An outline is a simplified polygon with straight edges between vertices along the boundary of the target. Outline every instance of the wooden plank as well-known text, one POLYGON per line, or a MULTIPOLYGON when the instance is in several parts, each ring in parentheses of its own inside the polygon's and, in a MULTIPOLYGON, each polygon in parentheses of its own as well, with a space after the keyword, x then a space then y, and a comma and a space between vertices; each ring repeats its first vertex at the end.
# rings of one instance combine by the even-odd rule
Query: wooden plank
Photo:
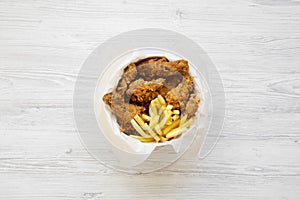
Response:
POLYGON ((202 2, 188 0, 184 2, 155 0, 150 2, 133 0, 113 1, 78 0, 74 1, 37 1, 1 0, 0 5, 0 199, 12 200, 59 199, 67 200, 124 199, 272 199, 297 199, 300 195, 300 103, 300 59, 300 28, 299 1, 254 0, 244 1, 215 0, 202 2), (148 27, 165 28, 182 33, 200 44, 209 55, 218 68, 225 87, 227 109, 224 130, 213 152, 203 160, 197 160, 190 151, 175 164, 161 171, 144 175, 134 175, 124 174, 105 167, 88 154, 81 144, 75 128, 72 109, 72 99, 76 77, 81 65, 94 48, 107 39, 122 32, 134 29, 148 27))

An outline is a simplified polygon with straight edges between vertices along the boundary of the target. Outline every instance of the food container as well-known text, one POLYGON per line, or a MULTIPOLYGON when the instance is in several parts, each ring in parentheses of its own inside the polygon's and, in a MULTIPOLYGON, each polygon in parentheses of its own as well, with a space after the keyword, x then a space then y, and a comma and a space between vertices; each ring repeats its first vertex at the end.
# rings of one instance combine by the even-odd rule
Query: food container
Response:
POLYGON ((106 166, 122 171, 132 173, 144 173, 158 170, 171 164, 182 156, 186 151, 192 147, 199 157, 207 154, 216 141, 221 129, 223 123, 225 106, 224 97, 224 92, 219 92, 216 98, 212 98, 212 94, 211 89, 217 88, 221 91, 223 91, 222 83, 217 72, 214 76, 219 81, 214 81, 215 84, 210 84, 209 79, 210 71, 217 71, 205 53, 193 42, 182 35, 174 32, 160 29, 142 29, 121 34, 107 41, 101 45, 91 54, 83 65, 76 82, 74 97, 74 114, 78 132, 83 143, 87 149, 92 155, 106 166), (102 101, 102 96, 115 86, 121 75, 123 68, 130 63, 149 56, 164 56, 171 60, 183 59, 188 61, 191 75, 195 77, 195 87, 201 100, 195 118, 193 125, 181 136, 168 142, 160 143, 143 143, 128 136, 120 132, 118 125, 114 117, 102 101), (213 102, 224 105, 214 113, 213 108, 213 102), (203 145, 204 139, 206 135, 210 136, 206 145, 203 145), (215 128, 215 130, 210 127, 213 123, 215 128), (200 147, 205 154, 201 155, 200 147))

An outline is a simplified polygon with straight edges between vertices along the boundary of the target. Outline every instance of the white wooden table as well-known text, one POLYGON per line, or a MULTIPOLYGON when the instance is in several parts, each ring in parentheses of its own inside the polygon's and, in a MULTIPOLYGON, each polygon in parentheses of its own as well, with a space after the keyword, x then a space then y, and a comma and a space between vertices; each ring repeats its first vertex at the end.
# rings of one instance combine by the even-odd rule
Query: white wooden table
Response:
POLYGON ((71 1, 33 1, 0 0, 0 200, 30 200, 51 199, 56 200, 173 199, 273 199, 300 199, 300 2, 295 0, 254 0, 238 1, 226 0, 198 1, 194 0, 182 1, 166 1, 162 0, 148 1, 129 0, 113 1, 79 0, 71 1), (147 27, 164 28, 180 32, 197 42, 207 52, 218 68, 223 80, 226 94, 227 110, 224 130, 218 144, 210 155, 194 167, 188 162, 179 162, 164 170, 152 174, 140 175, 128 175, 106 168, 90 156, 81 144, 76 133, 72 110, 72 99, 74 84, 81 65, 94 48, 110 37, 125 31, 147 27))

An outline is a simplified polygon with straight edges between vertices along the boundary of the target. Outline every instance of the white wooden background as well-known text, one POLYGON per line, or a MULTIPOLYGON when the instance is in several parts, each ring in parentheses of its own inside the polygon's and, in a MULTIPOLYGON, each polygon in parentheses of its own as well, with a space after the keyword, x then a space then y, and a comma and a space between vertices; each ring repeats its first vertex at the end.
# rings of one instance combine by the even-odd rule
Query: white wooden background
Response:
POLYGON ((129 0, 115 1, 81 0, 48 0, 0 0, 0 200, 38 200, 42 199, 65 200, 166 199, 239 199, 278 199, 282 200, 300 199, 300 1, 288 0, 254 0, 166 1, 162 0, 148 1, 129 0), (227 105, 227 110, 224 131, 214 151, 205 159, 195 165, 188 162, 181 161, 162 171, 145 175, 127 175, 106 168, 91 157, 82 146, 76 133, 72 110, 72 99, 74 84, 81 65, 94 48, 107 39, 124 31, 146 27, 167 28, 184 34, 200 44, 207 52, 218 68, 224 83, 227 105))

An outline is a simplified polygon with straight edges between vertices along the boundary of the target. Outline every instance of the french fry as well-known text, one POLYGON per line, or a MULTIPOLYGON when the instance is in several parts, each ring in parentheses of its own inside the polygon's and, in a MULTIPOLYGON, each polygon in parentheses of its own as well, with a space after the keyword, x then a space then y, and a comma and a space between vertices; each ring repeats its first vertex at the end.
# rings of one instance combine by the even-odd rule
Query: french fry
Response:
POLYGON ((157 142, 161 141, 160 140, 159 136, 146 124, 146 129, 155 140, 157 142))
POLYGON ((151 117, 145 114, 142 114, 142 118, 146 121, 150 121, 151 119, 151 117))
POLYGON ((157 110, 155 105, 154 104, 153 105, 151 101, 149 108, 149 114, 151 118, 155 116, 156 114, 157 116, 157 110))
POLYGON ((175 114, 177 115, 172 116, 172 120, 175 121, 178 119, 179 119, 179 115, 175 114))
POLYGON ((166 106, 164 105, 163 105, 159 108, 158 113, 158 115, 162 116, 162 113, 166 110, 166 106))
POLYGON ((175 121, 169 126, 167 126, 162 129, 163 134, 166 135, 167 134, 172 130, 179 126, 180 120, 179 119, 175 121))
POLYGON ((135 130, 142 136, 147 138, 150 137, 148 134, 146 134, 136 121, 133 119, 131 119, 131 123, 135 130))
POLYGON ((188 129, 186 128, 177 128, 175 129, 174 129, 166 135, 166 138, 172 138, 176 137, 180 135, 188 129))
POLYGON ((173 110, 173 114, 178 115, 180 114, 180 111, 178 110, 173 110))
POLYGON ((136 114, 134 117, 135 121, 139 124, 141 128, 145 130, 145 124, 143 120, 140 116, 136 114))
POLYGON ((164 134, 163 133, 158 124, 154 127, 154 130, 160 135, 164 134))
POLYGON ((155 141, 153 137, 146 138, 144 137, 134 135, 130 135, 130 137, 137 139, 142 142, 154 142, 155 141))
POLYGON ((162 136, 160 136, 160 140, 163 141, 168 141, 168 139, 162 136))
POLYGON ((161 115, 160 110, 161 112, 162 106, 159 104, 155 104, 156 109, 157 111, 157 115, 161 115))
POLYGON ((157 116, 154 116, 151 120, 149 124, 149 127, 152 129, 156 126, 159 120, 160 116, 159 115, 155 115, 157 116))
POLYGON ((194 118, 190 118, 190 119, 185 122, 185 123, 181 125, 182 128, 186 128, 190 127, 194 120, 194 118))
POLYGON ((170 116, 167 121, 165 125, 169 126, 170 125, 173 123, 172 118, 171 116, 170 116))
POLYGON ((158 115, 160 116, 163 112, 165 110, 164 106, 161 106, 158 111, 158 115))
POLYGON ((172 130, 167 134, 165 134, 165 136, 166 138, 170 138, 172 134, 177 133, 180 129, 180 127, 178 127, 172 130), (167 136, 168 134, 168 137, 167 136))
POLYGON ((165 125, 168 126, 172 124, 172 123, 173 122, 168 120, 165 125))
POLYGON ((171 105, 167 105, 166 109, 168 110, 172 110, 173 106, 171 105))
POLYGON ((180 110, 173 110, 172 112, 173 106, 167 104, 165 100, 161 95, 158 95, 157 98, 153 99, 149 106, 149 116, 143 113, 142 116, 136 115, 134 117, 131 121, 131 124, 140 135, 141 136, 132 135, 130 136, 142 142, 164 142, 176 137, 180 135, 184 132, 190 127, 193 122, 193 118, 187 120, 187 115, 180 114, 180 110))
POLYGON ((157 99, 159 98, 156 98, 152 100, 151 103, 153 103, 155 105, 161 105, 159 100, 157 99))
POLYGON ((171 115, 172 112, 169 111, 168 113, 168 110, 166 110, 162 113, 164 113, 164 117, 163 118, 160 122, 159 125, 161 128, 162 129, 165 125, 167 121, 171 115))
POLYGON ((183 117, 181 114, 180 126, 184 124, 187 118, 187 115, 183 115, 183 117))
POLYGON ((164 98, 160 95, 158 95, 157 98, 159 101, 161 105, 166 105, 166 102, 164 98))

